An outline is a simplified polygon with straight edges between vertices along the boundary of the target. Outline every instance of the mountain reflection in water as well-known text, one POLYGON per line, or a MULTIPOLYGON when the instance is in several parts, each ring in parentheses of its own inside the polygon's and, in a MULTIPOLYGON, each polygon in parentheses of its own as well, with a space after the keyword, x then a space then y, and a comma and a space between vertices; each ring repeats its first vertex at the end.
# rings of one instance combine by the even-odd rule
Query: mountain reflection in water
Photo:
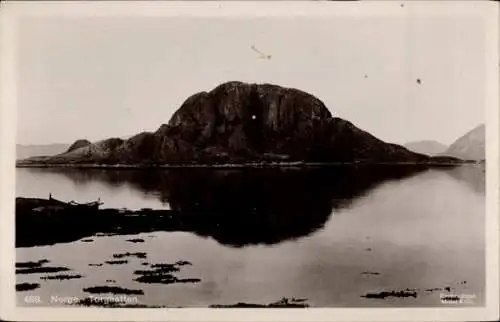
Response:
POLYGON ((474 191, 481 194, 484 194, 486 190, 486 164, 477 164, 475 165, 470 165, 458 167, 454 167, 450 169, 446 169, 444 172, 448 174, 457 180, 466 184, 474 191))
POLYGON ((146 210, 124 213, 104 209, 94 214, 70 214, 44 220, 18 213, 16 227, 19 238, 29 234, 32 239, 17 244, 28 246, 72 241, 98 233, 129 234, 157 231, 185 231, 212 238, 222 244, 235 247, 253 244, 272 244, 309 235, 323 226, 332 213, 349 205, 383 182, 404 178, 425 170, 421 167, 400 165, 378 165, 374 166, 341 166, 322 168, 296 169, 292 168, 240 169, 212 169, 190 168, 166 170, 28 169, 35 172, 41 171, 64 176, 81 185, 95 180, 113 187, 128 184, 150 195, 154 195, 170 205, 170 210, 146 210), (35 230, 44 235, 44 241, 36 241, 35 230), (64 238, 58 238, 62 226, 66 232, 64 238))

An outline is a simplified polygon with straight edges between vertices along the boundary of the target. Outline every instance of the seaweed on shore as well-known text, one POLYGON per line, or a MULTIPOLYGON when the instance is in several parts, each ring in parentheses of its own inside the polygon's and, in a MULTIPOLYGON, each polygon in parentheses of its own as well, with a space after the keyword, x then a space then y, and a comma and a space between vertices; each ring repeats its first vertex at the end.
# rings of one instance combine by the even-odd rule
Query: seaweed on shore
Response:
POLYGON ((103 266, 103 263, 96 263, 98 264, 93 263, 89 263, 88 266, 93 266, 98 267, 103 266))
POLYGON ((166 306, 149 305, 137 303, 129 303, 125 302, 125 303, 118 301, 96 300, 87 296, 86 298, 81 299, 74 305, 79 306, 93 307, 112 308, 165 308, 166 306))
POLYGON ((135 269, 134 274, 139 275, 163 275, 168 273, 179 272, 180 270, 179 268, 171 264, 164 264, 165 266, 156 267, 155 269, 151 270, 136 270, 135 269))
POLYGON ((172 264, 170 263, 161 263, 151 264, 151 266, 149 267, 154 268, 160 270, 164 272, 174 272, 179 271, 181 266, 191 265, 193 264, 187 261, 178 261, 172 264))
POLYGON ((148 258, 147 257, 147 253, 145 252, 137 252, 133 253, 128 252, 124 253, 113 254, 113 258, 117 258, 132 257, 136 257, 142 259, 148 258))
POLYGON ((218 304, 214 305, 210 305, 210 308, 308 308, 310 305, 304 302, 308 299, 302 299, 288 298, 284 297, 280 300, 269 304, 260 304, 240 302, 233 304, 224 305, 218 304))
POLYGON ((188 261, 180 260, 176 262, 175 265, 182 266, 188 265, 192 265, 192 263, 188 261))
POLYGON ((380 275, 380 273, 378 272, 364 271, 366 272, 362 272, 361 275, 380 275))
POLYGON ((15 265, 16 268, 35 268, 40 267, 45 264, 50 262, 46 259, 43 259, 38 261, 21 262, 17 262, 15 265))
POLYGON ((133 239, 129 239, 125 240, 128 242, 135 243, 141 243, 145 242, 145 240, 141 238, 135 238, 133 239))
POLYGON ((63 280, 78 279, 84 277, 81 275, 77 275, 79 274, 74 275, 64 274, 61 274, 57 275, 52 275, 44 276, 40 277, 40 279, 47 280, 63 280))
POLYGON ((404 289, 406 290, 392 291, 384 291, 377 293, 367 293, 366 295, 360 296, 365 298, 380 299, 384 299, 388 297, 394 297, 403 298, 410 297, 417 298, 417 291, 413 289, 404 289))
POLYGON ((36 289, 40 287, 40 284, 36 283, 18 283, 20 284, 16 284, 16 291, 28 291, 36 289))
POLYGON ((175 263, 161 263, 153 264, 149 267, 153 268, 149 270, 137 270, 133 273, 140 276, 133 280, 142 283, 147 283, 149 284, 154 283, 163 284, 186 283, 196 283, 202 280, 195 278, 179 278, 171 273, 179 272, 181 266, 188 265, 193 265, 189 262, 185 261, 178 261, 175 263))
POLYGON ((127 264, 128 262, 128 260, 113 260, 109 261, 105 261, 106 264, 112 265, 116 265, 127 264))
POLYGON ((142 295, 144 294, 143 290, 132 289, 128 289, 120 287, 114 286, 96 286, 92 287, 84 288, 83 291, 86 292, 96 294, 109 293, 116 294, 137 295, 142 295))
POLYGON ((423 291, 427 292, 442 291, 445 289, 441 288, 428 288, 430 289, 426 289, 423 291))
POLYGON ((47 273, 53 273, 65 271, 69 271, 70 269, 66 267, 34 267, 32 268, 16 269, 15 273, 18 274, 28 274, 47 273))
POLYGON ((162 274, 158 275, 154 274, 147 274, 140 276, 133 280, 140 283, 155 284, 165 284, 188 283, 197 283, 201 281, 201 279, 195 278, 184 278, 186 279, 179 278, 171 274, 162 274))
POLYGON ((427 292, 442 291, 452 292, 451 291, 455 289, 449 286, 444 286, 446 287, 439 287, 426 289, 423 291, 427 292))
POLYGON ((90 238, 85 238, 87 239, 81 239, 81 242, 87 242, 85 243, 91 242, 95 241, 94 240, 90 238))

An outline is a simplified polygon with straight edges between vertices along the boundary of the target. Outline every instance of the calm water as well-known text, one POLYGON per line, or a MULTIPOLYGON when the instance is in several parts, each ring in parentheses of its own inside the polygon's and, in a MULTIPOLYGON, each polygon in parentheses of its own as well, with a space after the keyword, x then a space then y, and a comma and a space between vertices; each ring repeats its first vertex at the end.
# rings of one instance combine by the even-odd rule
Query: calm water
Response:
POLYGON ((62 266, 71 269, 69 273, 83 275, 80 279, 62 280, 45 280, 40 278, 51 274, 17 274, 17 283, 39 283, 41 288, 18 293, 18 305, 25 305, 25 295, 39 295, 44 305, 51 305, 50 296, 85 297, 84 288, 108 285, 143 291, 144 295, 134 295, 140 304, 191 307, 205 307, 216 304, 253 303, 265 304, 277 301, 282 297, 307 299, 307 304, 314 307, 371 306, 441 306, 440 295, 446 291, 430 289, 450 287, 450 292, 456 294, 475 294, 474 305, 484 305, 484 232, 485 213, 484 166, 464 166, 456 169, 430 170, 410 174, 395 168, 380 170, 339 169, 322 172, 259 170, 150 172, 138 171, 17 169, 16 196, 47 198, 49 193, 60 200, 86 202, 100 198, 106 208, 195 210, 214 217, 213 228, 190 227, 178 232, 151 232, 130 236, 91 236, 73 242, 44 246, 17 248, 17 262, 49 260, 48 266, 62 266), (180 267, 177 277, 200 279, 196 283, 147 284, 134 281, 134 271, 148 268, 142 263, 173 263, 180 260, 193 264, 180 267), (407 289, 416 289, 417 297, 365 298, 366 293, 407 289), (145 252, 146 258, 131 257, 126 264, 106 264, 116 253, 145 252), (136 237, 145 241, 134 243, 126 241, 136 237))

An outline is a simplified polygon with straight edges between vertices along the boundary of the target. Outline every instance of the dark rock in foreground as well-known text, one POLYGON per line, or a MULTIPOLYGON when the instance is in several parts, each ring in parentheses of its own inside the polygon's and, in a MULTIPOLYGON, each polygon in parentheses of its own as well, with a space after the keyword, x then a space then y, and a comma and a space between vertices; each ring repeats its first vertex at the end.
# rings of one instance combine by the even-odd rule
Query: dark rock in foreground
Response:
POLYGON ((28 274, 47 273, 52 273, 65 271, 69 271, 70 269, 66 267, 33 267, 35 268, 30 268, 16 269, 15 273, 18 274, 28 274))
POLYGON ((32 261, 28 262, 17 262, 15 265, 16 268, 38 268, 47 263, 49 263, 49 260, 45 259, 40 260, 35 262, 32 261))
POLYGON ((143 290, 129 289, 124 288, 115 286, 96 286, 92 287, 84 288, 83 291, 86 292, 94 294, 99 294, 108 293, 115 294, 136 295, 142 295, 144 294, 143 290))
POLYGON ((134 280, 140 283, 157 284, 165 284, 188 283, 196 283, 202 281, 197 278, 180 278, 174 275, 174 273, 179 272, 182 266, 191 265, 191 263, 184 261, 179 261, 173 264, 165 263, 159 263, 151 265, 151 269, 147 270, 137 270, 133 273, 140 276, 134 279, 134 280))
POLYGON ((124 297, 123 299, 119 298, 115 301, 111 300, 107 300, 107 297, 101 300, 97 300, 94 298, 87 297, 78 300, 74 305, 77 306, 93 307, 112 308, 166 308, 166 306, 151 305, 141 304, 136 302, 135 298, 128 298, 124 297))
POLYGON ((380 275, 380 273, 378 272, 365 271, 365 272, 360 273, 363 275, 380 275))
POLYGON ((106 264, 113 265, 118 265, 127 264, 128 262, 128 260, 113 260, 109 261, 105 261, 106 264))
POLYGON ((16 284, 16 291, 30 291, 36 289, 40 287, 40 284, 36 283, 18 283, 20 284, 16 284))
POLYGON ((34 262, 33 261, 27 262, 19 262, 15 264, 16 269, 15 272, 17 274, 30 274, 49 273, 53 273, 65 271, 69 271, 70 269, 66 267, 55 267, 45 266, 45 264, 49 263, 49 260, 44 259, 34 262))
POLYGON ((362 297, 366 298, 375 299, 385 299, 388 297, 394 297, 403 298, 410 297, 417 298, 417 290, 406 289, 404 290, 394 291, 384 291, 377 293, 368 293, 362 297))
POLYGON ((145 242, 145 240, 141 238, 134 238, 133 239, 129 239, 125 240, 128 242, 135 243, 141 243, 145 242))
POLYGON ((309 304, 305 303, 306 299, 282 298, 281 300, 268 304, 262 304, 248 303, 240 302, 235 304, 223 305, 218 304, 209 306, 212 308, 305 308, 309 307, 309 304))
POLYGON ((78 274, 74 275, 62 274, 58 274, 60 275, 51 275, 40 277, 40 279, 47 280, 62 280, 79 279, 83 277, 84 276, 78 274))
POLYGON ((140 252, 130 253, 129 252, 125 253, 113 254, 113 258, 117 258, 132 257, 136 257, 142 259, 146 258, 147 256, 148 255, 144 252, 140 252))

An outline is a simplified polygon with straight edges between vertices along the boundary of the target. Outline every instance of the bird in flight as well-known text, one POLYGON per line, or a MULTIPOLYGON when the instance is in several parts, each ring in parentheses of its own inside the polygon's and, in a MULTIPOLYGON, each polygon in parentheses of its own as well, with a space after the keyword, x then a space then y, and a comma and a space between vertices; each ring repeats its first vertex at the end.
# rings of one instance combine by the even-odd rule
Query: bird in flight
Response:
POLYGON ((254 46, 252 44, 251 49, 260 55, 259 59, 271 59, 272 56, 270 55, 266 55, 259 50, 254 46))

